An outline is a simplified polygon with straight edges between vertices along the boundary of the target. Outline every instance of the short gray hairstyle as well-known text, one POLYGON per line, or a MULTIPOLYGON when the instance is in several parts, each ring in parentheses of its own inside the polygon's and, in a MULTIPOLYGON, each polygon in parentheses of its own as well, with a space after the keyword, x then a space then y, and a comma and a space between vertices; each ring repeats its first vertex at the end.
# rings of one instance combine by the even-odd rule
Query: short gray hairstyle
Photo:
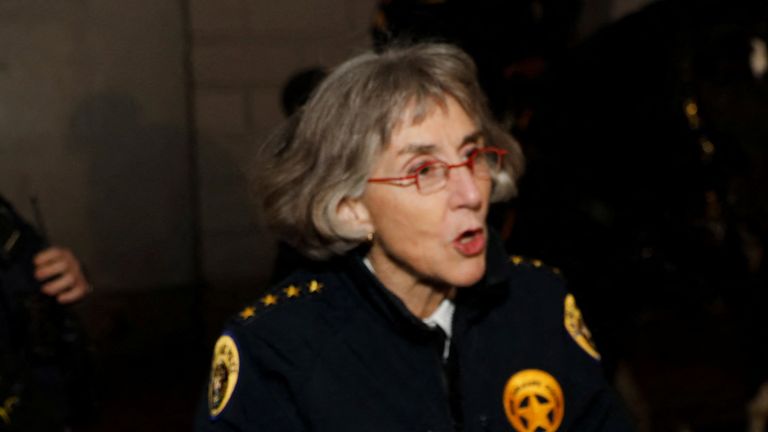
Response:
POLYGON ((290 118, 260 147, 258 168, 254 174, 255 193, 262 198, 266 222, 287 242, 309 257, 321 259, 346 252, 364 241, 368 233, 358 231, 336 217, 338 205, 345 197, 361 197, 376 158, 389 143, 393 131, 403 120, 401 115, 410 109, 412 123, 417 123, 426 117, 434 105, 445 105, 447 96, 454 98, 485 135, 488 143, 508 151, 503 170, 493 176, 492 202, 508 199, 516 193, 516 181, 523 171, 524 161, 519 145, 493 118, 488 109, 485 97, 477 81, 475 65, 469 56, 457 47, 444 44, 420 44, 407 47, 395 47, 381 53, 365 53, 342 63, 317 87, 305 106, 290 118))

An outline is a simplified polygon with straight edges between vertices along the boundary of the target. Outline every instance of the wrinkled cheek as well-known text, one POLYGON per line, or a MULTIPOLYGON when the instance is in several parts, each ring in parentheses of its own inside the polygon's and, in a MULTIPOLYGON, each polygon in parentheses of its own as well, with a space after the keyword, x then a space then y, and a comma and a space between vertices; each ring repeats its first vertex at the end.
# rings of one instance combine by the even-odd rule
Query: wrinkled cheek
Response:
POLYGON ((403 236, 407 238, 405 240, 409 245, 409 249, 416 255, 415 258, 420 261, 424 261, 436 256, 441 252, 438 249, 440 243, 434 229, 430 229, 426 227, 416 226, 408 233, 403 236))
POLYGON ((383 221, 380 233, 384 242, 390 249, 402 251, 406 253, 419 248, 424 242, 423 228, 418 226, 417 220, 407 218, 400 215, 394 215, 383 221))
POLYGON ((432 222, 423 222, 413 218, 405 222, 400 237, 402 245, 407 245, 405 253, 407 254, 411 264, 424 270, 432 266, 431 263, 436 259, 443 260, 445 252, 442 247, 444 243, 441 239, 440 235, 441 229, 441 224, 432 222))

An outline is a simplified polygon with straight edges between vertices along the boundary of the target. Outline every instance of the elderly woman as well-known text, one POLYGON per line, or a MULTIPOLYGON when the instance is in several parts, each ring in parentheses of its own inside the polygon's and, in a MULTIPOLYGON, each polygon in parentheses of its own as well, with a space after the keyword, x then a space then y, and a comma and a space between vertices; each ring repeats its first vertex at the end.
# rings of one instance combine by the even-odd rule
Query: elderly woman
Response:
POLYGON ((301 112, 262 149, 265 161, 258 185, 270 223, 283 238, 320 263, 312 269, 300 270, 267 292, 235 318, 216 343, 208 393, 197 420, 197 430, 288 431, 481 431, 630 430, 629 425, 602 377, 598 358, 580 314, 560 277, 540 263, 508 258, 485 222, 490 201, 512 197, 523 163, 519 147, 488 114, 471 59, 457 48, 445 45, 418 45, 354 57, 334 70, 320 85, 301 112))

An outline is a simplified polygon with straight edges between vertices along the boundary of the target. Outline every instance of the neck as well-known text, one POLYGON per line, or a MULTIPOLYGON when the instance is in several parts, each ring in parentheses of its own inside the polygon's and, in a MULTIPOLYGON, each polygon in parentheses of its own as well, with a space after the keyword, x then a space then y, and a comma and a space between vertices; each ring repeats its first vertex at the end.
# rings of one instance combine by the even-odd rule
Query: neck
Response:
POLYGON ((426 318, 433 314, 444 299, 454 297, 456 288, 445 285, 436 284, 419 277, 411 270, 404 270, 402 266, 383 256, 379 249, 373 247, 367 256, 373 268, 375 274, 383 286, 399 298, 410 312, 420 319, 426 318))

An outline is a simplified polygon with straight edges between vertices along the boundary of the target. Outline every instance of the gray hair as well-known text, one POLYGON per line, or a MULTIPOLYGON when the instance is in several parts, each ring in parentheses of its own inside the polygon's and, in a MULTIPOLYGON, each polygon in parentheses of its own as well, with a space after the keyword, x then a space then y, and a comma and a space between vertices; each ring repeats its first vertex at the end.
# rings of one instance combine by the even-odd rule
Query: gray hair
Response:
POLYGON ((260 149, 260 165, 254 177, 258 195, 262 197, 266 221, 286 241, 310 257, 321 259, 346 252, 365 240, 367 232, 360 232, 337 218, 337 207, 345 197, 358 197, 362 195, 375 160, 389 142, 393 131, 408 108, 412 111, 411 121, 417 123, 426 117, 434 105, 445 105, 447 97, 453 97, 484 133, 489 144, 509 151, 503 169, 493 176, 492 202, 508 199, 516 193, 516 181, 523 169, 524 161, 519 145, 493 118, 487 107, 485 97, 477 81, 475 65, 468 55, 454 46, 442 44, 421 44, 408 47, 392 48, 382 53, 365 53, 342 63, 317 87, 305 106, 285 123, 260 149))

